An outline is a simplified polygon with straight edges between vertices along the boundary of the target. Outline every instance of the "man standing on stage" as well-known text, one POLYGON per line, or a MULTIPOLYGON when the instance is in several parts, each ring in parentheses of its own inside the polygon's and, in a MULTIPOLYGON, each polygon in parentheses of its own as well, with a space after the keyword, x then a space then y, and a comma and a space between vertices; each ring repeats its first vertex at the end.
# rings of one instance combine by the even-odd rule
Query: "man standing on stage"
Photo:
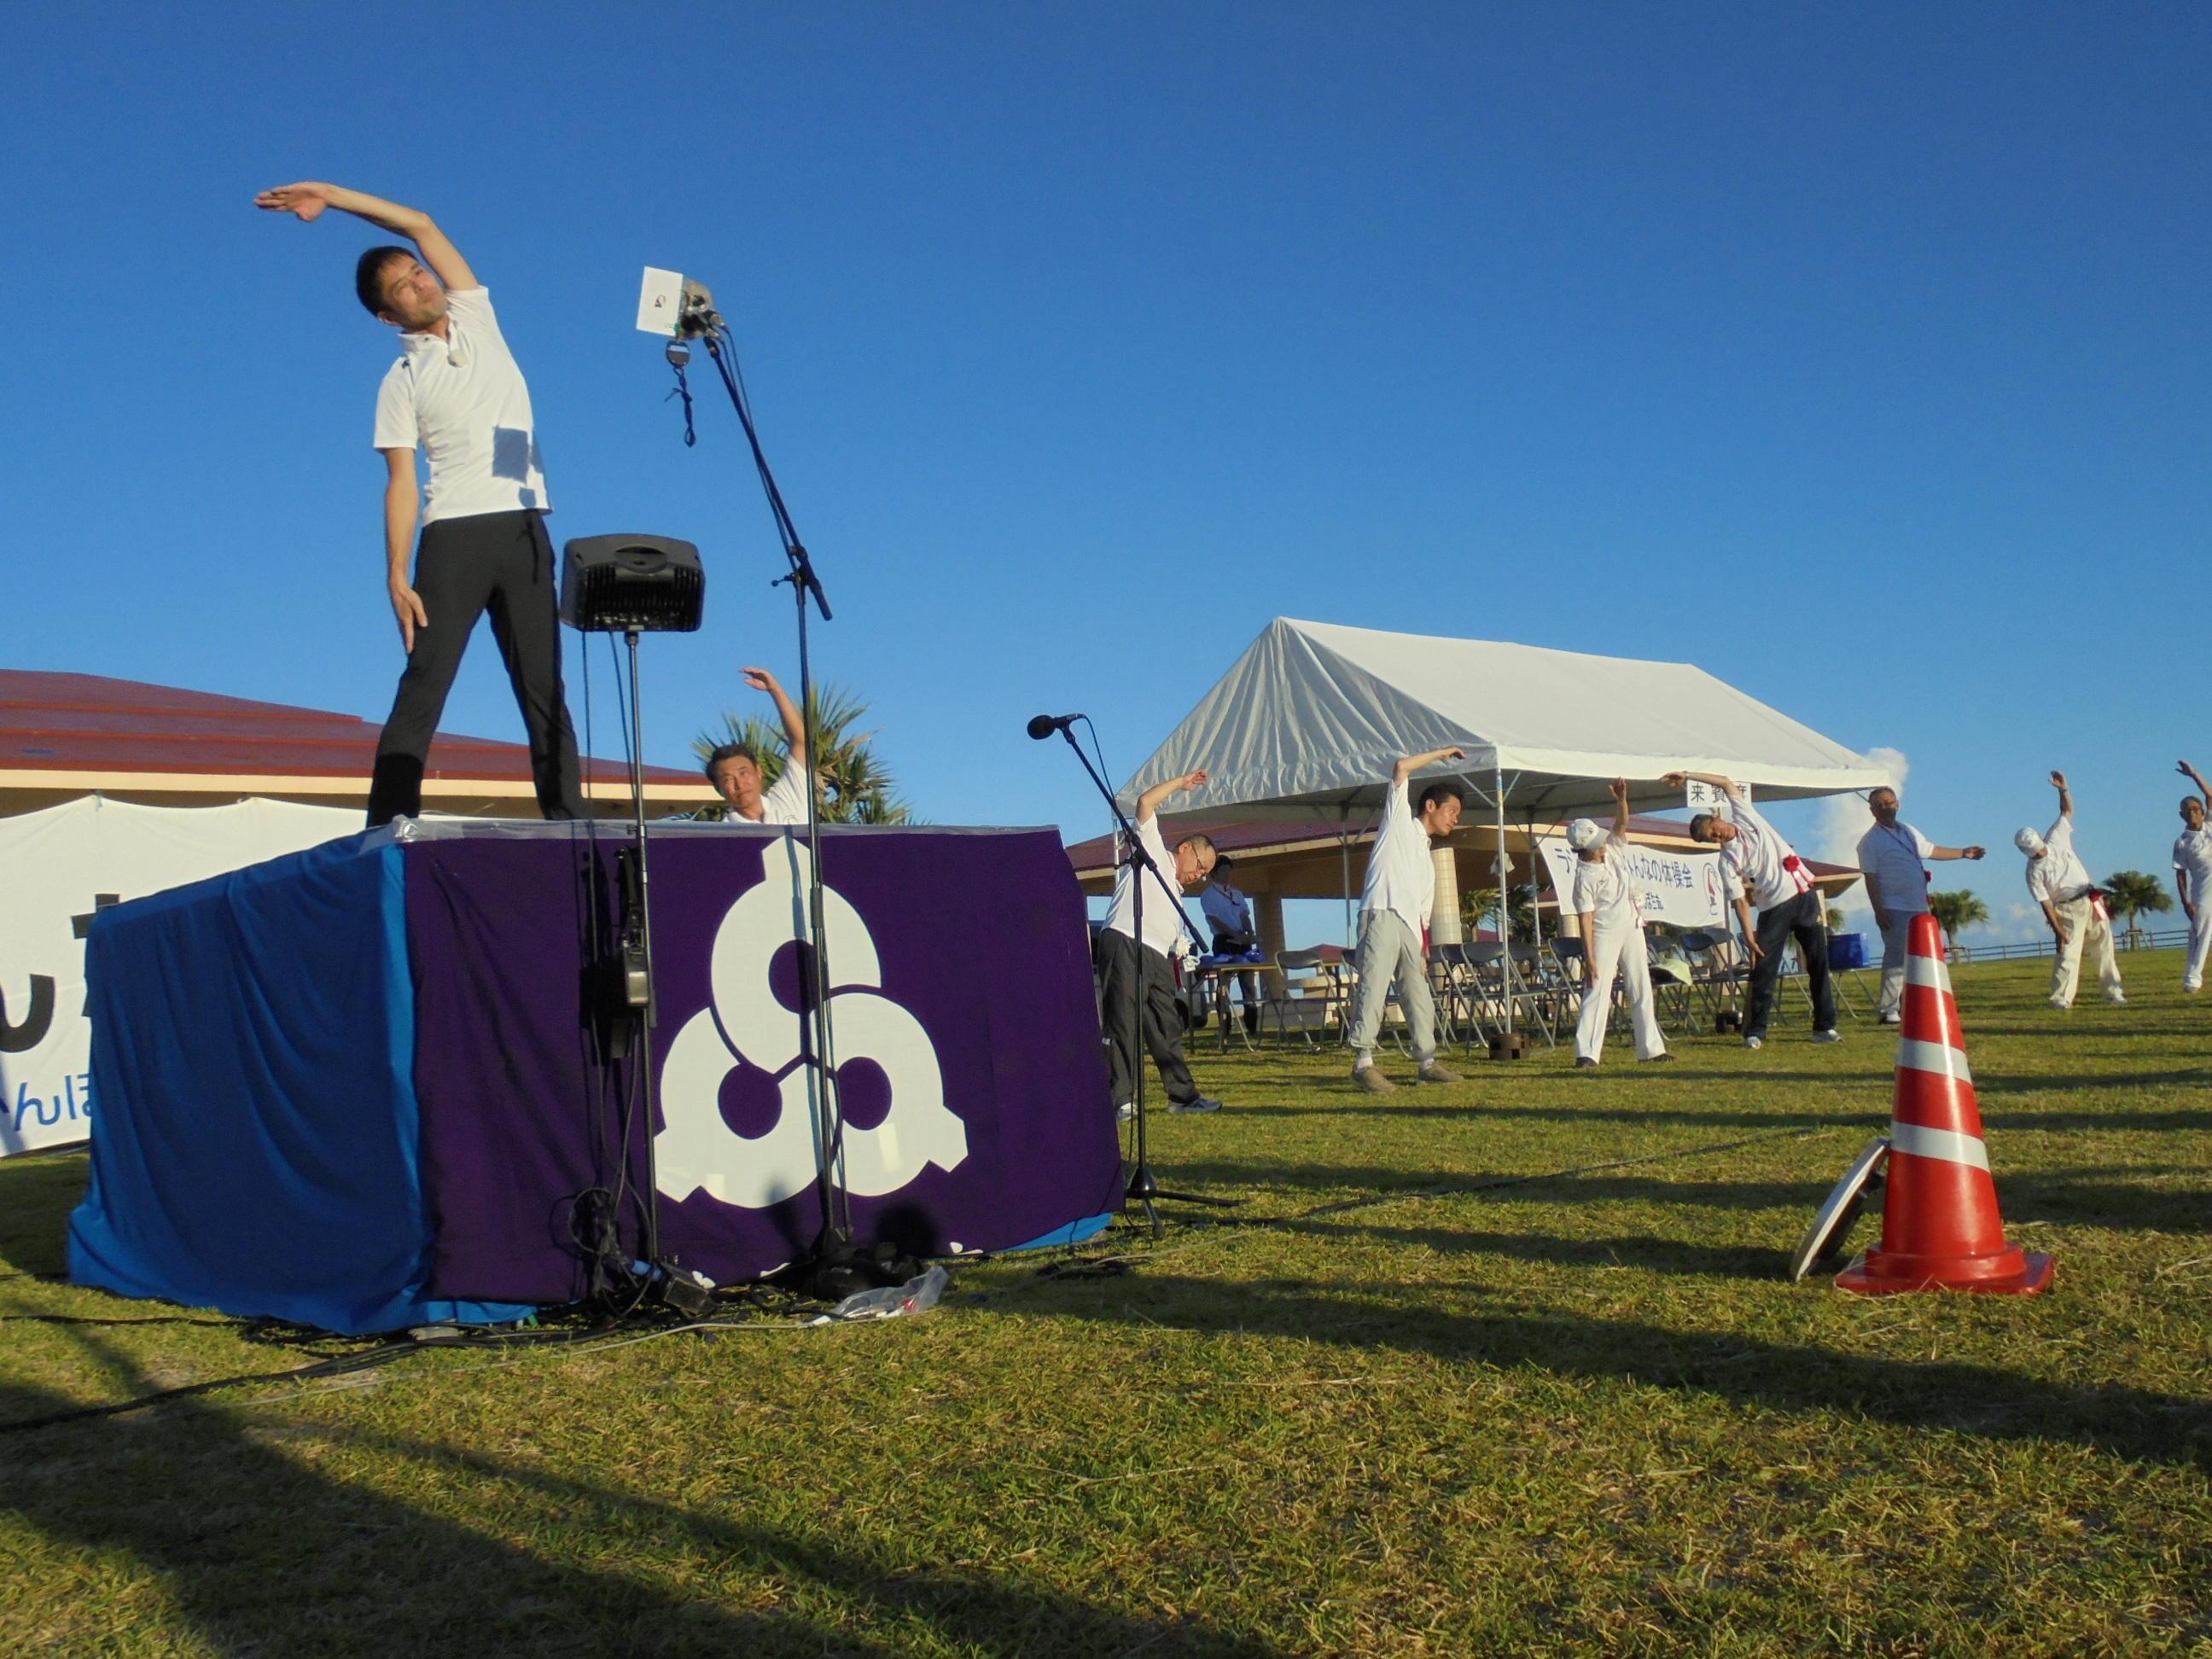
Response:
POLYGON ((1617 807, 1615 826, 1609 835, 1592 818, 1578 818, 1568 826, 1567 840, 1577 856, 1571 901, 1578 920, 1587 973, 1576 1035, 1577 1069, 1595 1069, 1599 1064, 1610 1018, 1613 988, 1617 976, 1626 994, 1638 1060, 1653 1062, 1672 1061, 1657 1020, 1644 930, 1643 896, 1628 869, 1629 785, 1620 779, 1611 787, 1617 807))
POLYGON ((1747 797, 1730 780, 1717 775, 1676 771, 1662 781, 1676 788, 1692 780, 1720 789, 1727 799, 1730 817, 1700 812, 1693 816, 1687 829, 1693 842, 1718 846, 1721 871, 1732 896, 1752 961, 1743 1045, 1755 1050, 1764 1046, 1787 943, 1796 940, 1814 1003, 1814 1042, 1829 1043, 1841 1042, 1829 966, 1824 902, 1801 858, 1754 809, 1747 797))
POLYGON ((1900 822, 1896 790, 1884 786, 1871 792, 1867 803, 1875 823, 1857 844, 1857 857, 1875 921, 1883 939, 1882 976, 1878 1009, 1880 1024, 1899 1024, 1912 918, 1928 911, 1929 874, 1922 860, 1981 860, 1986 850, 1978 845, 1960 848, 1936 845, 1915 827, 1900 822))
POLYGON ((2075 995, 2085 946, 2094 945, 2098 952, 2098 967, 2106 1001, 2118 1005, 2125 1001, 2112 932, 2102 899, 2074 847, 2071 798, 2063 773, 2055 770, 2049 776, 2059 796, 2059 817, 2043 835, 2024 827, 2015 834, 2015 845, 2027 857, 2027 882, 2031 898, 2039 904, 2054 934, 2057 948, 2050 1004, 2057 1010, 2069 1009, 2075 995))
POLYGON ((1182 1053, 1182 1019, 1168 954, 1190 929, 1179 895, 1204 884, 1212 872, 1217 853, 1209 837, 1195 834, 1180 839, 1171 854, 1163 841, 1157 818, 1158 806, 1170 795, 1202 785, 1208 775, 1200 770, 1155 785, 1140 797, 1133 820, 1139 844, 1152 861, 1152 871, 1125 861, 1118 868, 1108 917, 1094 944, 1094 961, 1101 979, 1101 1011, 1108 1040, 1110 1090, 1120 1118, 1133 1118, 1139 1041, 1150 1052, 1169 1094, 1170 1113, 1218 1112, 1220 1102, 1200 1095, 1182 1053), (1143 942, 1137 938, 1135 896, 1142 884, 1143 942))
POLYGON ((2179 810, 2185 828, 2172 848, 2177 890, 2191 926, 2182 988, 2187 993, 2201 992, 2209 951, 2212 952, 2212 830, 2207 827, 2208 809, 2212 809, 2212 785, 2186 760, 2178 763, 2178 770, 2197 785, 2199 797, 2183 797, 2179 810))
POLYGON ((488 294, 458 251, 426 213, 327 183, 302 182, 262 192, 256 205, 312 222, 331 206, 409 239, 416 247, 374 246, 356 263, 356 295, 374 317, 399 331, 402 352, 380 388, 373 443, 387 462, 384 514, 388 592, 408 659, 378 746, 368 807, 370 827, 421 812, 421 783, 432 738, 475 622, 487 610, 527 732, 535 792, 544 817, 560 820, 584 815, 579 760, 561 679, 556 570, 542 515, 550 510, 527 386, 501 336, 488 294), (417 488, 416 448, 428 462, 428 489, 417 488))
POLYGON ((749 688, 767 693, 775 703, 787 740, 784 766, 775 784, 764 789, 759 757, 750 747, 734 742, 714 747, 705 763, 706 775, 728 805, 726 822, 773 825, 802 824, 807 821, 809 806, 805 781, 810 772, 805 727, 799 711, 774 675, 762 667, 745 667, 740 672, 749 688))
POLYGON ((1395 763, 1366 872, 1355 963, 1357 980, 1350 1041, 1356 1053, 1352 1080, 1368 1092, 1388 1093, 1396 1086, 1372 1064, 1372 1054, 1394 982, 1407 1021, 1420 1083, 1450 1084, 1461 1079, 1436 1060, 1436 1021, 1425 945, 1436 895, 1431 842, 1452 833, 1463 807, 1457 787, 1440 781, 1426 786, 1416 803, 1409 799, 1409 779, 1438 761, 1465 758, 1463 749, 1450 747, 1404 757, 1395 763))

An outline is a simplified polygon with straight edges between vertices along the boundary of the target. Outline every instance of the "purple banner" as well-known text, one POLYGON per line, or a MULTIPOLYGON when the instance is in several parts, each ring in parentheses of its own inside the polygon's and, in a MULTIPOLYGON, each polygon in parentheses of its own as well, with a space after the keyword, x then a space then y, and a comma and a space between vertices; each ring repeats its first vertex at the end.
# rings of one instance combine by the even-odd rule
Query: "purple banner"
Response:
MULTIPOLYGON (((838 1073, 846 1111, 844 1176, 860 1238, 932 1254, 1009 1248, 1120 1206, 1120 1162, 1093 1001, 1083 904, 1066 856, 1053 831, 824 830, 824 921, 838 1073)), ((583 1292, 583 1261, 574 1236, 578 1195, 623 1180, 620 1126, 632 1098, 632 1069, 597 1061, 587 1017, 593 897, 590 842, 572 832, 471 835, 438 829, 404 847, 406 926, 414 989, 422 1172, 434 1237, 431 1288, 443 1297, 558 1303, 583 1292)), ((811 1067, 799 1059, 807 850, 794 836, 774 831, 688 825, 653 830, 649 901, 660 1015, 653 1035, 660 1107, 650 1126, 663 1249, 722 1283, 757 1277, 801 1253, 820 1228, 811 1067)), ((641 1105, 631 1113, 623 1237, 635 1243, 648 1133, 641 1105)), ((601 832, 603 929, 619 833, 601 832)))

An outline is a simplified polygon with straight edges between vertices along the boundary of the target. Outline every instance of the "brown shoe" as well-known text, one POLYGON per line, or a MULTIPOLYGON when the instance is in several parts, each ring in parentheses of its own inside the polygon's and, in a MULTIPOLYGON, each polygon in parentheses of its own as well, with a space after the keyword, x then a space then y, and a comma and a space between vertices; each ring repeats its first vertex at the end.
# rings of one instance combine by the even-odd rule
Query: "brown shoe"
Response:
POLYGON ((1352 1079, 1358 1087, 1370 1093, 1382 1094, 1395 1091, 1395 1085, 1371 1064, 1356 1066, 1352 1073, 1352 1079))
POLYGON ((1417 1074, 1417 1081, 1423 1084, 1436 1085, 1456 1084, 1462 1080, 1461 1077, 1432 1059, 1420 1066, 1417 1074))
POLYGON ((1670 1051, 1663 1051, 1650 1057, 1643 1063, 1673 1063, 1677 1057, 1670 1051))

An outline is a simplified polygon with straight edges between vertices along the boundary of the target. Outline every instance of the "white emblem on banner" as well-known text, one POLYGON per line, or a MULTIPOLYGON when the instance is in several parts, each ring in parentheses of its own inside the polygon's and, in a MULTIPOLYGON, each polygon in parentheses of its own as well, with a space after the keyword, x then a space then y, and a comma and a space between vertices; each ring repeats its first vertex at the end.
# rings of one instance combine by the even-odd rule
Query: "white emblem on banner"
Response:
MULTIPOLYGON (((811 1186, 817 1170, 817 1115, 812 1109, 813 1068, 800 1062, 801 1017, 776 999, 770 974, 779 951, 811 938, 805 909, 811 869, 809 850, 798 840, 787 837, 765 849, 765 879, 735 900, 716 929, 710 961, 711 1003, 684 1024, 669 1047, 660 1078, 664 1127, 654 1140, 657 1186, 678 1200, 698 1190, 733 1206, 762 1208, 781 1202, 811 1186), (773 1125, 757 1139, 738 1134, 722 1116, 721 1093, 729 1079, 750 1066, 772 1080, 777 1103, 773 1125)), ((825 887, 823 913, 830 967, 836 980, 830 1001, 841 1082, 851 1087, 850 1068, 862 1061, 880 1070, 889 1088, 889 1109, 881 1122, 864 1130, 848 1122, 842 1136, 845 1188, 857 1196, 878 1197, 904 1188, 930 1165, 950 1171, 968 1156, 964 1123, 946 1107, 939 1060, 926 1030, 908 1009, 881 994, 880 960, 864 921, 842 894, 825 887)))

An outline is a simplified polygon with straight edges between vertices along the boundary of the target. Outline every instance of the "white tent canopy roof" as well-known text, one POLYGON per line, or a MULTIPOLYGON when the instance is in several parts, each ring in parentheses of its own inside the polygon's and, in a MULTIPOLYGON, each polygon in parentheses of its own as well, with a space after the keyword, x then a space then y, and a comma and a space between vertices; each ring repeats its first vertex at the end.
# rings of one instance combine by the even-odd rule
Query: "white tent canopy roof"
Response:
POLYGON ((1500 779, 1510 812, 1558 816, 1606 804, 1612 779, 1627 777, 1637 806, 1680 806, 1682 794, 1657 782, 1668 771, 1716 772, 1751 786, 1758 800, 1819 796, 1870 788, 1890 782, 1886 769, 1690 665, 1611 658, 1507 643, 1443 638, 1276 618, 1122 789, 1126 806, 1158 781, 1203 768, 1207 784, 1173 799, 1169 812, 1235 811, 1246 817, 1329 816, 1379 805, 1395 762, 1407 754, 1458 745, 1467 759, 1440 763, 1422 775, 1461 780, 1474 799, 1492 805, 1500 779))

